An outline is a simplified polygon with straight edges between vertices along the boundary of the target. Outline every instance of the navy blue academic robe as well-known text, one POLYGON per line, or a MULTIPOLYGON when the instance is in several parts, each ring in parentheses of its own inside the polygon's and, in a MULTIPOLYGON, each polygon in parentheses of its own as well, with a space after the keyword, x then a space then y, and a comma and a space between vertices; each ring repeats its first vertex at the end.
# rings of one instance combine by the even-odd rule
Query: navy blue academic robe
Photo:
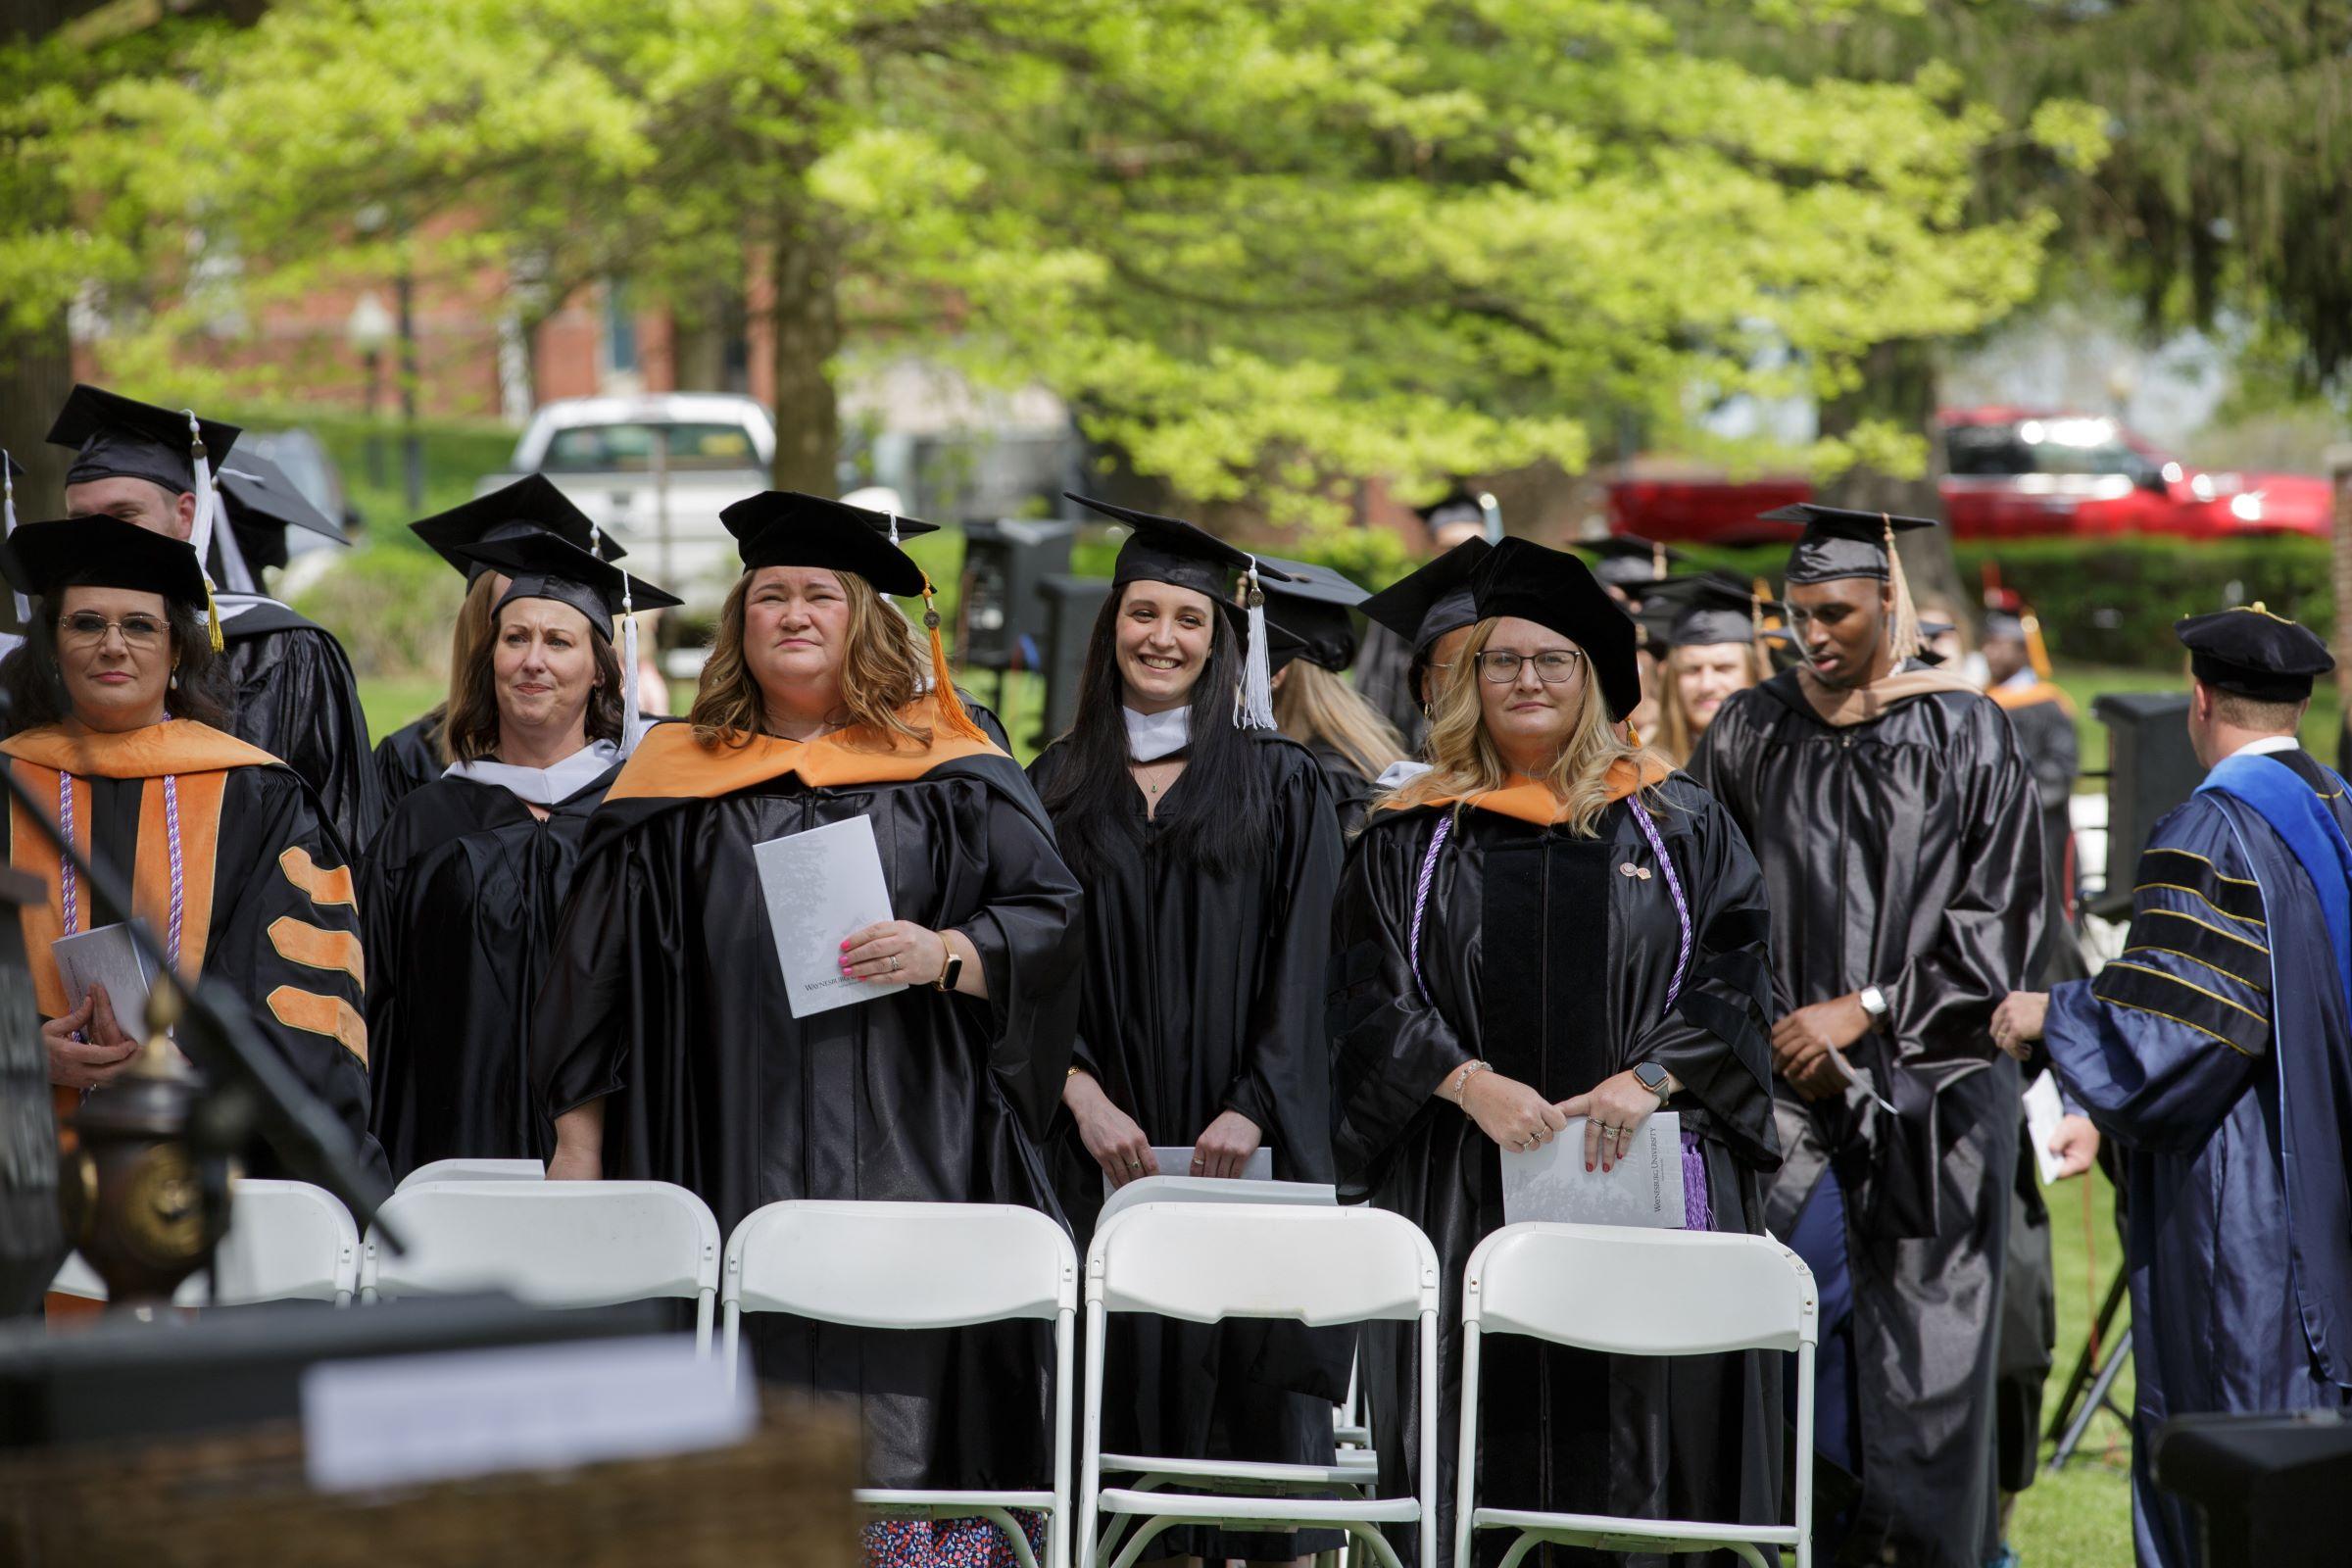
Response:
POLYGON ((2190 1412, 2343 1408, 2352 1395, 2352 1190, 2346 1185, 2345 1141, 2352 1124, 2352 1048, 2343 944, 2345 883, 2340 836, 2352 827, 2343 782, 2300 751, 2225 761, 2205 788, 2159 823, 2139 866, 2129 949, 2092 979, 2056 988, 2046 1024, 2054 1069, 2104 1134, 2123 1147, 2135 1375, 2134 1529, 2139 1563, 2180 1568, 2199 1561, 2195 1524, 2186 1504, 2156 1491, 2148 1458, 2155 1433, 2170 1417, 2190 1412))

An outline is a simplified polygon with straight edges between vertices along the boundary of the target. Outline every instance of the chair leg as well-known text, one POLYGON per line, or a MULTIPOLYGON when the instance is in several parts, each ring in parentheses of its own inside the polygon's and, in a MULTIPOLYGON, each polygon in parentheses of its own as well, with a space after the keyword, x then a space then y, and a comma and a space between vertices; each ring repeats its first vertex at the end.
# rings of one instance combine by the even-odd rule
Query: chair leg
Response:
POLYGON ((1532 1548, 1542 1544, 1542 1539, 1533 1532, 1522 1532, 1511 1544, 1501 1561, 1499 1568, 1517 1568, 1532 1548))
POLYGON ((993 1523, 1006 1537, 1021 1568, 1039 1568, 1025 1533, 1007 1509, 996 1507, 981 1507, 973 1510, 969 1517, 978 1517, 993 1523))
POLYGON ((1131 1568, 1141 1557, 1144 1549, 1167 1530, 1185 1521, 1167 1516, 1152 1516, 1140 1525, 1131 1539, 1110 1564, 1110 1568, 1131 1568))

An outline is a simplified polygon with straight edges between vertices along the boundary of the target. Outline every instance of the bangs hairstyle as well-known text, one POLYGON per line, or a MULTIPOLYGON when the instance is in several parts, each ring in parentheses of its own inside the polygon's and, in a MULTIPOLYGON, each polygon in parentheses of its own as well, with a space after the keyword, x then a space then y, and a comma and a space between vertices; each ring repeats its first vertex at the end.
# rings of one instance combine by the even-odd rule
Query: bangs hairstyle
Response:
MULTIPOLYGON (((1656 737, 1657 749, 1678 766, 1686 765, 1701 734, 1682 698, 1678 673, 1682 647, 1672 648, 1662 665, 1658 692, 1659 725, 1656 737)), ((1749 688, 1771 678, 1774 672, 1770 654, 1761 641, 1744 645, 1747 657, 1742 661, 1749 688)))
POLYGON ((1273 693, 1274 716, 1281 732, 1308 746, 1326 745, 1337 751, 1353 769, 1371 781, 1405 755, 1403 743, 1388 720, 1339 675, 1302 658, 1289 663, 1273 693))
MULTIPOLYGON (((70 580, 33 602, 33 615, 26 639, 0 661, 0 690, 8 698, 7 730, 11 735, 71 716, 56 642, 67 588, 89 585, 70 580)), ((235 702, 223 657, 213 650, 208 629, 195 610, 164 599, 164 615, 172 648, 176 685, 167 684, 164 702, 167 714, 224 730, 231 724, 235 702)))
MULTIPOLYGON (((453 674, 452 701, 440 729, 439 743, 455 762, 495 760, 501 734, 494 662, 500 639, 494 615, 474 643, 467 664, 453 674)), ((623 723, 622 674, 612 643, 581 615, 581 633, 589 645, 597 684, 590 691, 582 720, 587 741, 620 741, 623 723)))
MULTIPOLYGON (((1488 683, 1474 664, 1493 639, 1498 620, 1491 618, 1477 623, 1457 662, 1461 666, 1439 700, 1425 746, 1434 768, 1393 792, 1380 804, 1408 807, 1444 800, 1463 801, 1503 788, 1512 773, 1486 728, 1480 690, 1488 683)), ((1563 805, 1559 822, 1575 837, 1595 837, 1598 818, 1610 803, 1608 773, 1621 760, 1639 766, 1643 757, 1665 760, 1628 740, 1611 717, 1588 655, 1583 666, 1581 707, 1567 744, 1541 780, 1563 805)), ((1643 786, 1644 803, 1654 808, 1659 800, 1653 786, 1643 786)))
MULTIPOLYGON (((895 751, 903 739, 922 748, 932 744, 932 727, 910 723, 901 711, 922 695, 930 666, 929 655, 912 623, 858 574, 840 569, 832 572, 844 591, 851 612, 838 680, 855 744, 895 751)), ((727 594, 688 718, 698 743, 708 750, 723 744, 742 748, 765 731, 765 699, 743 654, 748 602, 760 572, 789 569, 765 566, 744 572, 727 594)))
MULTIPOLYGON (((1155 810, 1159 845, 1180 863, 1216 875, 1228 874, 1261 860, 1267 849, 1268 793, 1253 749, 1259 744, 1236 725, 1234 709, 1242 673, 1243 649, 1228 617, 1214 602, 1206 600, 1212 630, 1210 652, 1191 694, 1188 760, 1181 789, 1164 796, 1155 810)), ((1066 753, 1041 794, 1065 860, 1083 882, 1103 873, 1113 845, 1136 835, 1135 810, 1140 793, 1131 773, 1131 754, 1123 713, 1124 685, 1116 653, 1117 628, 1129 584, 1107 597, 1090 633, 1073 726, 1060 742, 1066 753)))

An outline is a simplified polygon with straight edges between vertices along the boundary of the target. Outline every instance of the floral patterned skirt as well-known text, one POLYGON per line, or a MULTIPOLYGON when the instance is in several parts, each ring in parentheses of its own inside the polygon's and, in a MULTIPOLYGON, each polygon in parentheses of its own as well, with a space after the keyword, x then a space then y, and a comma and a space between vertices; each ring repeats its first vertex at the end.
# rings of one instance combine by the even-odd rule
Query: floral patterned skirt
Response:
MULTIPOLYGON (((996 1524, 981 1518, 875 1520, 864 1525, 862 1540, 864 1568, 1018 1568, 1019 1561, 1009 1542, 996 1524)), ((1045 1562, 1047 1517, 1042 1511, 1015 1509, 1008 1511, 1025 1533, 1036 1562, 1045 1562)))

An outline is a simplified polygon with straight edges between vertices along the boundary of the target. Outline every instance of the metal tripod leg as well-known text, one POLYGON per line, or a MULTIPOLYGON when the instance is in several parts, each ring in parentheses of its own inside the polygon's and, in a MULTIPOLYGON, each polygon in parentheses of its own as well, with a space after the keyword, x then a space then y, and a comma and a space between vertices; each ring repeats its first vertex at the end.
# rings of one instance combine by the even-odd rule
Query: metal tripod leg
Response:
POLYGON ((2114 1345, 2112 1329, 2128 1288, 2129 1268, 2119 1267, 2097 1315, 2095 1328, 2083 1345, 2044 1436, 2053 1440, 2061 1438, 2073 1422, 2079 1401, 2101 1369, 2093 1357, 2093 1347, 2114 1345))
POLYGON ((2078 1413, 2055 1448, 2047 1466, 2048 1471, 2057 1472, 2072 1458, 2082 1442, 2093 1417, 2102 1409, 2110 1411, 2129 1428, 2130 1416, 2113 1402, 2111 1393, 2114 1383, 2132 1355, 2129 1340, 2117 1345, 2098 1373, 2078 1413))

